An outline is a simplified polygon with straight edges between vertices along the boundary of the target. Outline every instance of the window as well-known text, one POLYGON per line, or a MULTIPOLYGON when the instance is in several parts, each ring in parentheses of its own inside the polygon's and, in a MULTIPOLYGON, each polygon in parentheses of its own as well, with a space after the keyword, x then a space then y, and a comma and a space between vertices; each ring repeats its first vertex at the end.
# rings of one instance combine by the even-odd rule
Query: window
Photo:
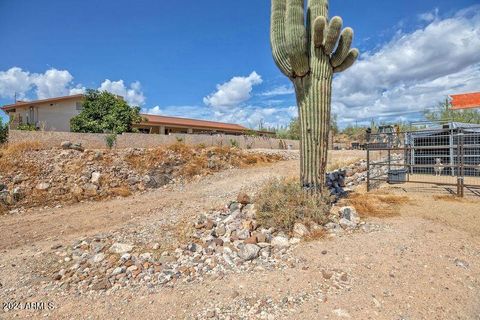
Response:
POLYGON ((76 109, 77 111, 81 111, 83 110, 83 106, 82 102, 76 102, 76 109))

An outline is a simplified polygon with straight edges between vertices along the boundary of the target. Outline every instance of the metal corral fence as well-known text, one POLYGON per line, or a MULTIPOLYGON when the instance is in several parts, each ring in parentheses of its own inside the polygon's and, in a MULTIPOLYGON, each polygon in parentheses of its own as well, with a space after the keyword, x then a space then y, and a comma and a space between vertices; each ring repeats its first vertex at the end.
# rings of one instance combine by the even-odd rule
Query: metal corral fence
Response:
POLYGON ((408 183, 415 183, 425 185, 445 186, 447 190, 463 198, 466 189, 471 194, 480 196, 480 126, 468 124, 451 122, 439 125, 433 128, 404 132, 395 131, 372 134, 367 132, 367 187, 369 191, 382 183, 397 184, 408 183))

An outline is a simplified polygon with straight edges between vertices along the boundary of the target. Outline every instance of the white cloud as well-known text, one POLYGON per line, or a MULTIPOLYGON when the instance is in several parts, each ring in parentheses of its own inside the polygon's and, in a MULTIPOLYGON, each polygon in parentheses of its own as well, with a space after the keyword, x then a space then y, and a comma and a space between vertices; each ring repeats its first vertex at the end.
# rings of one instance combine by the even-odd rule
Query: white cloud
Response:
POLYGON ((432 11, 426 12, 418 16, 419 20, 430 23, 431 22, 435 20, 438 16, 439 12, 439 10, 440 9, 436 8, 432 11))
POLYGON ((480 56, 478 52, 480 45, 480 6, 474 6, 446 19, 435 19, 425 27, 408 34, 401 34, 375 52, 363 54, 362 59, 346 72, 337 76, 334 81, 333 108, 344 124, 359 120, 398 118, 411 118, 413 114, 418 113, 444 99, 449 94, 480 90, 480 56))
POLYGON ((30 73, 24 71, 20 68, 16 67, 12 67, 6 71, 0 71, 0 98, 13 98, 17 93, 17 98, 21 99, 25 99, 25 94, 31 89, 32 85, 32 81, 30 73))
MULTIPOLYGON (((40 99, 85 93, 86 88, 80 84, 74 84, 73 80, 74 78, 70 72, 66 70, 58 70, 54 68, 48 70, 43 73, 32 73, 25 71, 18 67, 13 67, 5 71, 0 71, 0 98, 12 99, 16 93, 18 99, 26 99, 30 97, 34 99, 40 99)), ((105 90, 123 96, 129 104, 141 106, 144 104, 146 99, 142 91, 141 84, 137 81, 132 83, 127 87, 123 80, 113 81, 107 79, 100 85, 99 90, 105 90)))
POLYGON ((38 99, 44 99, 53 97, 64 96, 69 95, 69 87, 74 77, 66 70, 49 69, 43 74, 33 74, 32 77, 33 81, 32 82, 36 87, 36 93, 38 99))
POLYGON ((111 93, 119 95, 125 98, 125 99, 130 105, 139 106, 144 105, 146 99, 142 91, 140 82, 137 81, 130 84, 128 88, 125 85, 123 80, 116 81, 112 81, 107 79, 99 86, 98 90, 111 92, 111 93))
POLYGON ((262 96, 268 96, 266 97, 273 96, 288 95, 296 93, 295 92, 293 86, 281 85, 283 86, 279 86, 272 89, 264 92, 259 95, 262 96))
POLYGON ((203 100, 206 105, 216 108, 220 108, 237 106, 251 98, 251 93, 254 85, 262 84, 263 80, 254 70, 248 77, 235 77, 225 83, 217 85, 217 91, 207 96, 203 100))

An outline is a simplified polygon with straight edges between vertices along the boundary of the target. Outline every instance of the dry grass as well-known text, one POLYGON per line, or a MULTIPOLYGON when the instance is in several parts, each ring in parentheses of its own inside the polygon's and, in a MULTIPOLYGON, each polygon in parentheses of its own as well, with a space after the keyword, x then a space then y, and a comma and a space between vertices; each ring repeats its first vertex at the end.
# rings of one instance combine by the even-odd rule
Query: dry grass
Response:
POLYGON ((352 164, 359 162, 362 159, 360 158, 349 158, 345 159, 331 159, 327 165, 327 170, 328 172, 344 168, 352 164))
POLYGON ((125 187, 116 187, 118 188, 114 188, 110 189, 110 192, 114 195, 123 197, 127 197, 131 195, 131 192, 129 188, 125 187))
POLYGON ((326 238, 327 232, 324 228, 320 229, 312 230, 308 235, 304 237, 304 240, 308 242, 310 241, 314 241, 326 238))
POLYGON ((20 171, 29 172, 32 174, 36 174, 39 170, 38 165, 30 161, 28 161, 28 157, 23 156, 25 153, 35 151, 40 149, 41 144, 37 142, 22 142, 20 143, 10 143, 0 148, 0 168, 2 169, 2 173, 9 174, 15 171, 20 171))
POLYGON ((305 192, 300 186, 296 180, 288 179, 272 179, 266 183, 259 191, 255 200, 255 204, 257 209, 257 218, 260 224, 266 227, 274 227, 284 231, 291 232, 295 223, 298 222, 323 224, 327 221, 327 217, 330 207, 329 201, 325 198, 318 196, 313 196, 305 192))
POLYGON ((169 146, 148 150, 142 155, 132 155, 127 157, 126 160, 132 168, 138 171, 146 172, 155 168, 175 168, 179 175, 186 178, 197 176, 207 175, 231 167, 247 167, 281 160, 280 156, 268 156, 260 154, 245 153, 240 149, 229 147, 220 147, 190 146, 183 143, 176 143, 169 146))
POLYGON ((399 215, 399 209, 400 205, 405 204, 410 202, 409 198, 405 196, 383 194, 377 193, 368 193, 362 194, 356 193, 349 196, 348 199, 344 200, 347 204, 353 206, 357 211, 361 217, 390 217, 399 215))

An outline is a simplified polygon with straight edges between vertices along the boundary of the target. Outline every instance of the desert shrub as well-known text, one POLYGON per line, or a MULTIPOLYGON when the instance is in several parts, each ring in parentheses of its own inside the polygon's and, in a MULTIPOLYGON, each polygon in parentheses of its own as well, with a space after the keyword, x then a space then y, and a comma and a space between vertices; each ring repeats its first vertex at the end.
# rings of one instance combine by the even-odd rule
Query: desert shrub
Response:
POLYGON ((327 218, 330 208, 330 202, 328 198, 318 195, 312 195, 302 189, 297 180, 281 179, 273 179, 265 183, 258 193, 255 202, 257 210, 257 218, 261 225, 268 228, 273 227, 289 232, 292 231, 293 227, 296 222, 303 222, 305 223, 314 222, 318 224, 323 224, 327 222, 327 218))
POLYGON ((19 124, 16 129, 18 130, 27 131, 35 131, 38 129, 32 124, 19 124))
POLYGON ((238 148, 239 146, 239 145, 238 141, 234 139, 230 139, 230 143, 231 147, 233 147, 238 148))
POLYGON ((176 137, 177 144, 178 143, 183 143, 184 141, 185 140, 181 137, 176 137))
POLYGON ((105 137, 106 144, 109 149, 112 149, 115 144, 116 146, 117 135, 114 133, 110 134, 105 137))

